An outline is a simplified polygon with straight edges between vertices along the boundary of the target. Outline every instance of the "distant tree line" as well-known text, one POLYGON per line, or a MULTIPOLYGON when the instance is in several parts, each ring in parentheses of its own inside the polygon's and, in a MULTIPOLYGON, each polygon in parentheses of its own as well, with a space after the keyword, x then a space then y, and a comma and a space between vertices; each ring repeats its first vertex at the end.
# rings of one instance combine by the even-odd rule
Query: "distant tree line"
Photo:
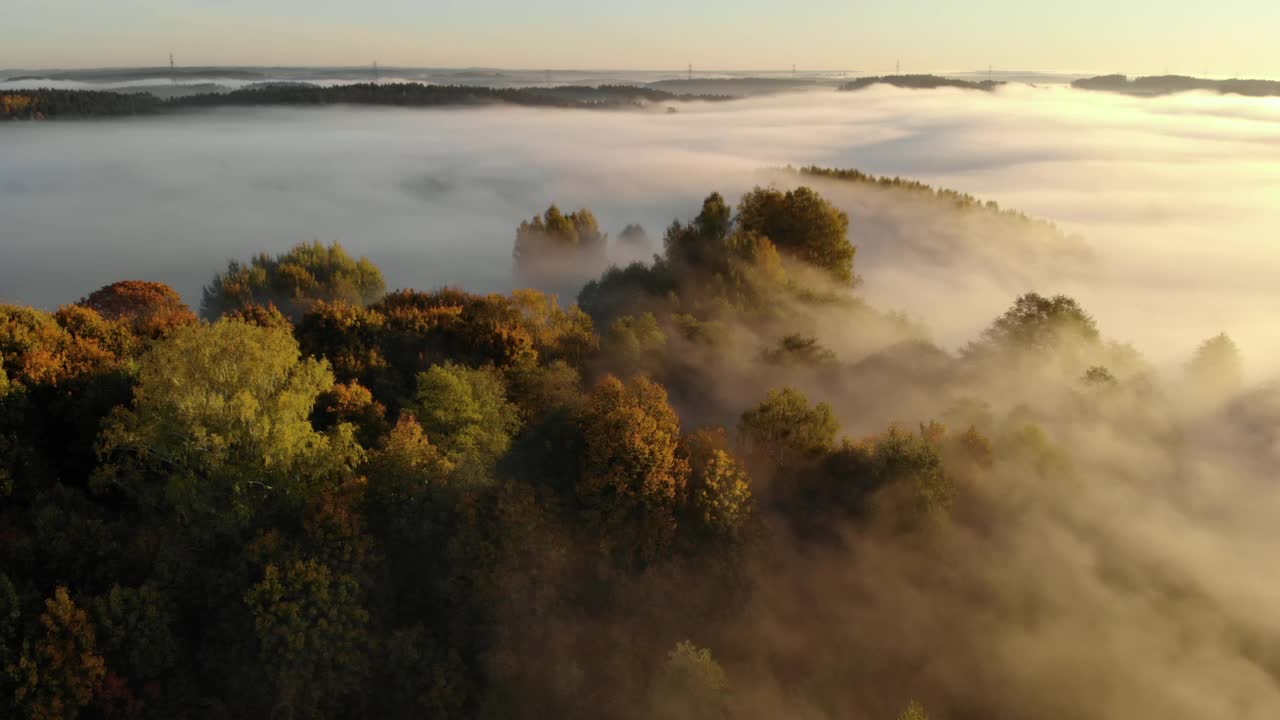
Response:
POLYGON ((1219 80, 1176 75, 1147 76, 1131 78, 1121 74, 1113 74, 1073 80, 1072 87, 1079 89, 1107 91, 1136 95, 1152 96, 1194 91, 1205 91, 1254 97, 1280 96, 1280 81, 1236 78, 1219 80))
POLYGON ((599 109, 640 107, 653 103, 691 99, 724 101, 724 96, 685 96, 645 87, 606 85, 598 87, 516 88, 429 85, 418 83, 354 84, 326 87, 300 83, 267 83, 223 93, 205 93, 162 100, 148 93, 118 93, 98 91, 38 89, 6 91, 0 97, 0 118, 21 120, 153 114, 191 108, 234 106, 319 106, 340 104, 415 107, 502 105, 559 108, 599 109))
POLYGON ((883 84, 901 88, 918 89, 956 88, 973 90, 992 91, 1005 83, 1001 81, 970 81, 927 74, 912 74, 907 75, 869 76, 855 79, 842 85, 840 89, 844 91, 853 91, 865 89, 878 84, 883 84))
POLYGON ((144 93, 120 93, 100 91, 42 89, 32 90, 0 91, 0 119, 33 120, 59 118, 85 118, 134 115, 155 113, 164 107, 164 102, 152 95, 144 93))
POLYGON ((852 169, 836 169, 813 166, 798 168, 784 167, 785 172, 793 172, 800 176, 836 180, 863 184, 880 188, 901 191, 928 198, 952 210, 963 212, 983 212, 1015 224, 1034 227, 1053 235, 1065 236, 1064 232, 1053 222, 1031 216, 1015 209, 1001 207, 998 202, 991 200, 982 200, 970 194, 947 188, 935 188, 925 183, 907 178, 879 176, 852 169))

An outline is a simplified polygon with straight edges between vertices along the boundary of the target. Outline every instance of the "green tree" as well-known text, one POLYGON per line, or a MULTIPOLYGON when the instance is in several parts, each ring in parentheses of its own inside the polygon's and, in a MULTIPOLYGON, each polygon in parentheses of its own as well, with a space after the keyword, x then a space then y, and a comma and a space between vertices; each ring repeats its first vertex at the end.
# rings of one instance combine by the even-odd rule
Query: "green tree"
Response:
POLYGON ((170 598, 158 586, 145 584, 138 588, 128 588, 115 585, 107 594, 96 599, 92 606, 102 652, 110 662, 113 669, 136 681, 152 680, 160 677, 178 661, 178 647, 173 633, 174 609, 170 598))
POLYGON ((309 419, 318 397, 334 385, 326 362, 301 358, 297 343, 286 330, 260 327, 233 320, 178 328, 141 358, 133 407, 117 411, 104 430, 100 443, 102 455, 116 460, 101 467, 97 480, 100 486, 116 486, 131 495, 170 508, 188 520, 203 519, 215 527, 244 522, 262 507, 281 502, 297 502, 319 489, 333 486, 349 475, 362 454, 350 425, 341 424, 329 433, 316 432, 309 419))
POLYGON ((706 536, 735 541, 741 539, 751 521, 754 509, 754 503, 750 477, 729 452, 724 431, 718 428, 713 430, 700 430, 685 440, 691 468, 688 496, 692 524, 706 536))
POLYGON ((1064 295, 1047 298, 1036 293, 1028 293, 1019 297, 1011 308, 993 322, 982 334, 978 342, 971 344, 968 350, 970 355, 986 352, 1009 353, 1021 352, 1042 354, 1085 348, 1096 348, 1100 346, 1100 335, 1095 320, 1073 299, 1064 295))
POLYGON ((655 720, 706 720, 728 717, 728 682, 724 670, 714 659, 708 649, 698 647, 688 641, 680 641, 669 654, 657 677, 652 690, 651 715, 655 720))
POLYGON ((262 580, 247 592, 244 600, 252 614, 260 649, 260 659, 276 689, 278 704, 290 710, 294 718, 324 718, 337 716, 363 687, 369 672, 369 615, 363 604, 363 591, 355 578, 334 572, 325 564, 312 560, 290 562, 282 567, 268 565, 262 580))
POLYGON ((807 396, 791 387, 772 391, 760 405, 743 413, 738 426, 738 432, 750 452, 777 470, 792 468, 815 461, 834 448, 839 425, 830 406, 822 401, 811 408, 807 396))
POLYGON ((783 253, 790 255, 825 271, 838 282, 848 285, 855 283, 853 266, 856 249, 848 239, 849 220, 847 214, 835 207, 810 188, 802 187, 787 192, 757 187, 742 198, 739 204, 737 222, 741 231, 766 237, 783 253))
POLYGON ((455 475, 465 483, 482 483, 491 478, 494 466, 509 447, 520 423, 518 407, 507 401, 505 386, 501 375, 492 368, 475 369, 450 363, 434 366, 419 375, 413 410, 426 433, 441 449, 450 462, 456 466, 455 475))
POLYGON ((246 265, 236 261, 230 262, 226 271, 215 276, 209 285, 204 288, 201 310, 204 317, 212 319, 251 305, 275 304, 287 315, 296 318, 317 301, 340 301, 360 305, 370 304, 382 296, 386 289, 381 271, 366 258, 353 259, 338 242, 327 246, 317 241, 297 245, 289 251, 273 257, 265 253, 256 256, 246 265))
POLYGON ((931 426, 946 430, 937 424, 926 427, 918 434, 895 427, 866 444, 867 464, 865 471, 872 487, 879 489, 887 503, 898 516, 894 518, 910 528, 923 522, 942 519, 948 515, 954 502, 956 489, 953 478, 945 471, 938 443, 942 438, 929 432, 931 426))
POLYGON ((653 372, 662 366, 667 349, 667 336, 652 313, 645 313, 634 316, 628 315, 619 318, 612 323, 603 341, 603 348, 615 367, 631 373, 640 372, 653 372))
POLYGON ((792 334, 783 338, 773 347, 767 348, 762 355, 762 359, 769 364, 787 367, 812 367, 835 366, 836 358, 834 353, 820 344, 815 337, 792 334))

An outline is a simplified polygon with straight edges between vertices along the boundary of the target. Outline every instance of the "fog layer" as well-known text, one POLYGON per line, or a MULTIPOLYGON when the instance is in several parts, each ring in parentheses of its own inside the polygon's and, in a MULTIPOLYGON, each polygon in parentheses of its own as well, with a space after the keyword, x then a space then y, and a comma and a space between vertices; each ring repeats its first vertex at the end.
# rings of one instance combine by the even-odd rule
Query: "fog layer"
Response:
POLYGON ((913 178, 989 198, 1078 232, 1093 250, 1093 261, 1025 240, 976 236, 945 216, 856 191, 824 190, 851 213, 865 293, 874 304, 926 317, 943 345, 961 343, 1024 290, 1071 293, 1115 335, 1132 341, 1158 363, 1184 356, 1190 343, 1220 331, 1231 332, 1254 360, 1280 348, 1265 324, 1280 308, 1273 281, 1280 269, 1280 100, 1191 95, 1149 100, 1017 85, 994 94, 878 88, 858 93, 810 93, 713 104, 680 104, 677 114, 500 109, 436 110, 242 110, 104 122, 11 124, 0 129, 0 298, 50 306, 69 302, 108 282, 130 277, 171 282, 190 300, 225 261, 314 239, 340 242, 384 268, 390 286, 427 288, 450 282, 475 290, 503 290, 522 284, 512 273, 510 251, 516 224, 551 203, 591 209, 614 235, 627 223, 641 223, 655 239, 673 218, 692 215, 704 194, 717 189, 732 198, 757 183, 795 181, 761 174, 763 166, 817 164, 913 178))

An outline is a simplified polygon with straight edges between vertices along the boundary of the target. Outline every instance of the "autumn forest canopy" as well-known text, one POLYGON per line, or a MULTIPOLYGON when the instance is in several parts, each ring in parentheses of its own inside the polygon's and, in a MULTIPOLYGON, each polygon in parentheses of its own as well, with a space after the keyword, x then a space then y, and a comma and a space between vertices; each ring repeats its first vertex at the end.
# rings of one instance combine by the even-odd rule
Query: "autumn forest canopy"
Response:
POLYGON ((1241 349, 1225 334, 1188 346, 1178 372, 1161 372, 1074 298, 1029 287, 958 351, 935 344, 923 319, 876 307, 860 296, 859 229, 812 181, 880 183, 1047 233, 1051 226, 971 197, 852 172, 805 168, 794 188, 758 187, 736 198, 714 192, 666 228, 604 228, 590 209, 553 205, 512 220, 512 265, 529 288, 560 286, 576 267, 603 268, 571 298, 532 289, 483 296, 461 288, 389 289, 377 265, 320 241, 215 267, 197 303, 159 282, 123 279, 52 310, 0 304, 0 716, 20 718, 885 718, 1097 718, 1214 716, 1280 675, 1280 635, 1145 542, 1165 526, 1215 510, 1194 501, 1206 481, 1229 493, 1265 477, 1280 393, 1246 386, 1241 349), (1197 705, 1152 700, 1170 657, 1208 675, 1248 666, 1253 674, 1197 705), (1130 655, 1102 642, 1099 629, 1145 639, 1130 655), (650 260, 610 267, 608 249, 618 245, 650 260))

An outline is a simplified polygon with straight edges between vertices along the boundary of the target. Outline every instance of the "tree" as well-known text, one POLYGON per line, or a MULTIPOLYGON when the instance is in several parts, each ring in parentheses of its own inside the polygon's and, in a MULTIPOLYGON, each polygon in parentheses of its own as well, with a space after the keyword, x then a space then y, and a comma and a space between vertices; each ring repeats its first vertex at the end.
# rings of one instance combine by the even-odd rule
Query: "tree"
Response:
POLYGON ((386 513, 395 513, 399 510, 413 506, 424 493, 446 482, 455 467, 428 438, 412 414, 405 413, 401 416, 380 447, 371 453, 365 468, 371 483, 371 502, 386 513))
POLYGON ((655 720, 708 720, 728 717, 727 699, 728 683, 724 670, 714 659, 708 649, 698 647, 688 641, 680 641, 669 654, 657 677, 652 690, 651 715, 655 720))
POLYGON ((72 601, 66 588, 57 587, 53 597, 46 600, 45 609, 39 620, 44 633, 36 640, 34 648, 23 654, 11 671, 18 679, 14 700, 25 716, 33 720, 73 720, 92 699, 95 691, 106 673, 105 661, 96 651, 96 631, 87 614, 72 601))
POLYGON ((898 720, 929 720, 927 715, 923 707, 919 702, 912 700, 898 717, 898 720))
POLYGON ((196 322, 196 316, 182 300, 177 291, 163 283, 133 280, 117 282, 100 288, 81 300, 79 304, 94 310, 107 319, 127 321, 137 335, 150 337, 162 337, 174 328, 196 322))
MULTIPOLYGON (((907 527, 914 527, 926 521, 938 520, 947 516, 953 506, 956 490, 953 478, 945 471, 939 447, 940 435, 931 434, 927 425, 918 435, 895 426, 880 436, 864 444, 867 463, 865 470, 870 486, 882 494, 885 506, 880 511, 892 510, 897 516, 892 519, 907 527)), ((933 425, 938 428, 945 432, 941 425, 933 425)))
POLYGON ((1187 367, 1188 375, 1195 387, 1208 396, 1227 397, 1239 391, 1243 384, 1243 365, 1238 347, 1228 335, 1222 333, 1202 342, 1197 349, 1187 367))
POLYGON ((8 667, 18 658, 20 647, 21 615, 21 604, 16 588, 7 574, 0 572, 0 689, 7 689, 7 684, 3 682, 8 667))
POLYGON ((704 199, 700 213, 693 222, 683 225, 678 222, 673 223, 664 236, 664 246, 667 260, 682 270, 709 268, 715 271, 723 267, 725 259, 724 244, 732 229, 732 211, 723 197, 718 193, 713 193, 704 199))
POLYGON ((667 349, 667 336, 652 313, 645 313, 635 316, 628 315, 619 318, 611 324, 603 342, 605 351, 616 367, 632 372, 651 372, 659 368, 663 363, 667 349))
POLYGON ((1047 298, 1036 293, 1028 293, 1019 297, 1011 308, 993 322, 982 334, 978 342, 970 345, 968 351, 970 355, 984 352, 1048 354, 1062 351, 1099 347, 1100 334, 1093 318, 1073 299, 1064 295, 1047 298))
POLYGON ((455 475, 465 483, 483 483, 491 479, 494 465, 508 449, 520 423, 518 409, 507 401, 502 377, 492 368, 473 369, 450 363, 432 367, 419 375, 413 410, 427 435, 439 445, 446 458, 456 466, 455 475))
POLYGON ((650 239, 643 227, 637 224, 628 224, 618 236, 619 241, 626 246, 639 250, 649 250, 651 245, 650 239))
POLYGON ((691 514, 691 523, 705 536, 733 541, 740 540, 751 520, 754 504, 750 477, 727 450, 727 439, 722 428, 711 430, 700 430, 685 440, 691 469, 688 497, 691 514))
POLYGON ((0 366, 4 369, 8 384, 30 388, 38 386, 62 386, 114 368, 122 361, 122 354, 130 352, 133 346, 131 333, 123 323, 108 321, 89 308, 69 306, 53 314, 31 308, 0 304, 0 366))
POLYGON ((850 285, 855 282, 853 266, 856 249, 848 240, 849 220, 847 214, 835 207, 810 188, 802 187, 786 192, 758 187, 743 197, 739 203, 737 221, 741 231, 767 237, 780 251, 825 271, 840 284, 850 285))
POLYGON ((791 468, 814 461, 833 449, 839 429, 839 425, 830 406, 822 401, 811 408, 806 395, 792 388, 772 390, 760 405, 743 413, 738 426, 738 432, 750 452, 762 458, 776 470, 791 468))
POLYGON ((362 455, 351 427, 344 424, 325 434, 316 431, 309 420, 318 396, 333 387, 333 377, 326 362, 301 358, 297 343, 286 330, 260 327, 233 320, 179 328, 149 351, 140 361, 133 407, 117 411, 104 430, 100 445, 103 456, 117 459, 99 470, 98 482, 169 508, 188 520, 202 519, 219 526, 242 523, 272 503, 297 502, 318 489, 332 486, 348 476, 362 455))
POLYGON ((317 241, 312 243, 301 243, 274 258, 265 253, 255 256, 247 266, 237 261, 230 262, 226 271, 216 275, 203 292, 201 314, 209 320, 250 305, 276 304, 287 316, 298 318, 316 301, 340 301, 361 305, 371 304, 382 296, 386 289, 381 271, 366 258, 353 259, 338 242, 328 246, 317 241))
POLYGON ((643 566, 662 556, 670 544, 676 531, 676 509, 686 489, 690 467, 680 453, 679 419, 667 401, 666 391, 659 385, 640 376, 627 383, 609 375, 590 393, 577 421, 584 440, 581 475, 575 491, 587 524, 596 539, 626 566, 643 566))
POLYGON ((343 708, 362 687, 368 675, 370 660, 368 655, 369 615, 363 605, 363 593, 358 582, 352 577, 334 572, 325 564, 312 560, 289 562, 282 567, 267 565, 263 579, 246 593, 245 602, 253 616, 262 663, 275 687, 279 705, 289 709, 294 718, 325 718, 340 715, 343 708))
POLYGON ((769 364, 787 367, 828 367, 836 365, 836 357, 834 353, 820 344, 815 337, 792 334, 783 338, 773 347, 767 348, 762 355, 762 359, 769 364))
POLYGON ((591 318, 576 305, 562 309, 556 296, 529 289, 512 291, 510 301, 520 318, 521 323, 533 338, 540 359, 546 361, 563 360, 575 366, 581 366, 588 356, 599 347, 599 339, 595 334, 591 318))
POLYGON ((576 257, 598 258, 602 256, 607 240, 607 234, 601 232, 596 219, 590 211, 583 209, 565 215, 556 205, 552 204, 541 217, 535 216, 529 221, 522 222, 517 230, 513 254, 518 270, 556 270, 556 264, 569 261, 576 257))
POLYGON ((178 661, 178 647, 173 633, 174 611, 171 600, 160 587, 148 584, 135 588, 120 587, 117 583, 107 594, 96 599, 93 608, 102 652, 111 662, 112 668, 137 682, 158 679, 178 661))

